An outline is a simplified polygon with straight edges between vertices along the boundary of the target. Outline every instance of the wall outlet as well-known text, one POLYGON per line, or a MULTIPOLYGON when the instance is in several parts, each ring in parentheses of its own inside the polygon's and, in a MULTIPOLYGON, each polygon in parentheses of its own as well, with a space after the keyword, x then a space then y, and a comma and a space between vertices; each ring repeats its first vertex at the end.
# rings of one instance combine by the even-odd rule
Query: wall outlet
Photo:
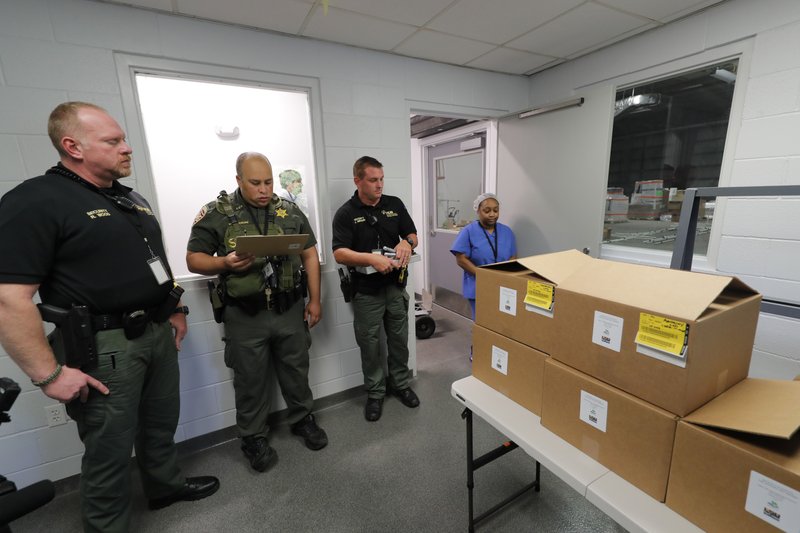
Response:
POLYGON ((59 426, 67 423, 68 419, 64 405, 60 403, 44 407, 45 411, 48 427, 59 426))

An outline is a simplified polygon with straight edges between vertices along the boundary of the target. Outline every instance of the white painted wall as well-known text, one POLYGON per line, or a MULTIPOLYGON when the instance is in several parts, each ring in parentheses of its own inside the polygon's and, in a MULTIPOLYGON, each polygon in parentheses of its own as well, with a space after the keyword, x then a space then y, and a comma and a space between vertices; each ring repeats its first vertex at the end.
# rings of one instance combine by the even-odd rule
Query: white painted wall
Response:
MULTIPOLYGON (((668 73, 672 70, 726 56, 734 49, 743 51, 720 186, 800 185, 800 54, 800 4, 795 0, 732 0, 699 14, 534 76, 531 80, 531 103, 537 105, 565 98, 579 88, 599 83, 625 83, 668 73)), ((701 262, 698 268, 738 276, 768 297, 800 303, 800 198, 732 199, 715 214, 715 227, 706 262, 701 262)), ((750 376, 789 379, 800 373, 800 327, 799 321, 762 314, 759 322, 750 376)), ((667 257, 656 254, 628 254, 626 260, 668 264, 667 257)))
MULTIPOLYGON (((365 153, 376 157, 386 165, 386 193, 400 196, 409 206, 412 202, 409 110, 456 111, 488 116, 523 108, 528 104, 528 79, 476 71, 338 45, 83 0, 0 1, 0 195, 27 177, 38 175, 58 160, 45 132, 47 116, 54 106, 65 100, 86 100, 104 106, 126 127, 114 51, 320 78, 325 161, 317 161, 320 180, 325 180, 329 198, 321 198, 322 235, 318 237, 325 247, 330 245, 330 222, 334 211, 353 193, 352 163, 365 153)), ((189 282, 184 300, 193 309, 189 317, 190 331, 180 355, 182 412, 176 437, 179 441, 233 425, 235 414, 230 372, 223 364, 220 326, 213 322, 205 288, 202 282, 189 282)), ((46 428, 43 407, 53 402, 37 391, 4 353, 0 357, 0 376, 10 376, 24 388, 11 412, 13 421, 0 427, 0 473, 23 486, 44 478, 58 479, 79 473, 82 448, 73 423, 56 428, 46 428)), ((310 380, 316 398, 362 385, 359 353, 352 333, 352 312, 340 295, 338 275, 331 261, 323 269, 323 321, 314 328, 310 380)), ((138 189, 151 187, 133 178, 124 180, 138 189)), ((222 178, 221 186, 230 187, 229 178, 222 178)), ((145 169, 136 169, 135 176, 146 175, 145 169)), ((412 359, 416 355, 412 334, 412 359)))

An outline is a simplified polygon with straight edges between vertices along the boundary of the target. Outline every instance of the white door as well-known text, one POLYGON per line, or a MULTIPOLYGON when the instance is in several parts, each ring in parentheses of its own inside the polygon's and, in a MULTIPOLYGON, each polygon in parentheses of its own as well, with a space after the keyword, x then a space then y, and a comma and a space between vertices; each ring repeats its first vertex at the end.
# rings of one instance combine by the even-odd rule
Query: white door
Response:
POLYGON ((501 203, 500 221, 510 226, 516 235, 519 257, 570 249, 589 249, 592 256, 598 257, 602 235, 613 111, 614 90, 612 86, 604 86, 581 91, 573 96, 585 98, 583 104, 521 119, 516 116, 500 120, 498 126, 497 192, 501 203))
POLYGON ((462 296, 462 272, 450 250, 461 228, 476 218, 472 206, 475 198, 483 191, 486 167, 483 134, 474 135, 470 134, 452 141, 428 147, 426 151, 426 171, 428 192, 427 249, 428 278, 433 301, 439 305, 466 316, 472 316, 469 306, 462 296), (467 141, 477 141, 478 146, 462 144, 467 141))

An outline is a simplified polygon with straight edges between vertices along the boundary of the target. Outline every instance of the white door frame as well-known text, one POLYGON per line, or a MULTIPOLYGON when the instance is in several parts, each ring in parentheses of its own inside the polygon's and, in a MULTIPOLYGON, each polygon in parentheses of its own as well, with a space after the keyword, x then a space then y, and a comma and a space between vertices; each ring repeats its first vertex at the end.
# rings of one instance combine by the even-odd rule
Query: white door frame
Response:
POLYGON ((412 148, 415 152, 412 157, 412 164, 417 167, 412 174, 413 178, 412 190, 417 191, 412 207, 412 212, 422 214, 414 219, 417 226, 424 268, 421 269, 421 282, 415 286, 425 290, 430 290, 428 263, 428 236, 427 231, 430 214, 429 204, 430 200, 426 165, 428 148, 468 136, 477 132, 485 132, 486 137, 485 156, 485 174, 483 187, 486 192, 496 192, 497 180, 497 124, 495 119, 481 119, 473 123, 422 139, 412 139, 412 148))

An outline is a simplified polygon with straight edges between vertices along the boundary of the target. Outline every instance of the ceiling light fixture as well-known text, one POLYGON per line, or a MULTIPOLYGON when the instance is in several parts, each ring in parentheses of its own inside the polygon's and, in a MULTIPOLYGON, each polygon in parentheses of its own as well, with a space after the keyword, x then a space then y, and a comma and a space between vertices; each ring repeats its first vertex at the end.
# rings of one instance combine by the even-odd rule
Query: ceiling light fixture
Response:
POLYGON ((723 68, 717 68, 714 73, 710 76, 726 83, 732 84, 735 83, 737 76, 735 73, 723 68))

